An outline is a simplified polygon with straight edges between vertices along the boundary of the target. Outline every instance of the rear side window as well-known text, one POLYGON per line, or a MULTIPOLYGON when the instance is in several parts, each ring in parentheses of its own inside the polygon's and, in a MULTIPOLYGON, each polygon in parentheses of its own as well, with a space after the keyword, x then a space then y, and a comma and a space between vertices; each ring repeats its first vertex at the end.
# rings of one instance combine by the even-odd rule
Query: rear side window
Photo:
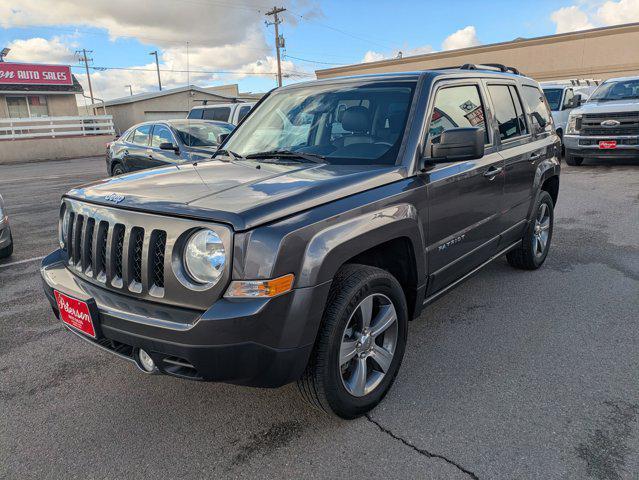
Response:
POLYGON ((551 127, 551 114, 545 101, 542 92, 537 88, 532 86, 524 85, 522 88, 523 99, 530 109, 532 116, 532 121, 536 131, 550 131, 551 127))
POLYGON ((228 121, 231 111, 230 107, 216 107, 214 108, 208 108, 203 110, 203 114, 202 118, 206 120, 228 121))
POLYGON ((148 146, 152 125, 144 125, 135 129, 132 140, 133 143, 139 145, 144 146, 148 146))
POLYGON ((189 119, 202 119, 203 112, 203 108, 193 108, 189 113, 187 117, 189 119))
POLYGON ((483 129, 485 137, 485 143, 489 143, 488 135, 485 126, 485 120, 484 107, 482 103, 477 85, 465 85, 441 88, 437 93, 428 133, 430 140, 439 135, 444 131, 452 128, 475 127, 483 129))
POLYGON ((501 140, 507 140, 512 139, 527 133, 523 110, 519 97, 514 87, 507 85, 489 85, 488 88, 493 105, 495 118, 498 124, 499 132, 501 140))
POLYGON ((253 106, 247 105, 245 106, 240 107, 238 117, 238 123, 249 113, 252 107, 253 106))

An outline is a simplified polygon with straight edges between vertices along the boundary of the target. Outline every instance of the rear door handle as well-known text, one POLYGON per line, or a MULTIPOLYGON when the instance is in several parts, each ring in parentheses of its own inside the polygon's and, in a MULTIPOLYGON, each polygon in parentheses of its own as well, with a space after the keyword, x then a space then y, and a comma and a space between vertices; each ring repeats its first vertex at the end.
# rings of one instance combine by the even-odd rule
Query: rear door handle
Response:
POLYGON ((542 158, 543 155, 540 153, 535 153, 530 156, 530 161, 533 162, 541 158, 542 158))
POLYGON ((486 170, 482 175, 490 180, 493 180, 503 169, 503 167, 496 167, 492 166, 486 170))

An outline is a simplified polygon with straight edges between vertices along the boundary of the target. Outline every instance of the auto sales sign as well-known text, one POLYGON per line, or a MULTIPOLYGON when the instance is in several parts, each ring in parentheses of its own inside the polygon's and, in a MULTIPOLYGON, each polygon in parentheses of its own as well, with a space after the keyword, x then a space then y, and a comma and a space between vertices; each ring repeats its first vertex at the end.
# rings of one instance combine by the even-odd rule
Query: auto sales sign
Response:
POLYGON ((73 85, 70 66, 58 65, 28 64, 0 62, 0 85, 5 84, 47 85, 73 85))

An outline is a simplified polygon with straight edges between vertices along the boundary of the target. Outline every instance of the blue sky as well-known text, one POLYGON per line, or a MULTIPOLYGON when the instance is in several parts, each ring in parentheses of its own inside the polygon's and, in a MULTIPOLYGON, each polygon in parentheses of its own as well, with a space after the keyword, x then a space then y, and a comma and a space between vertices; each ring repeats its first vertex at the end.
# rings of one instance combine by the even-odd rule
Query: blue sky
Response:
MULTIPOLYGON (((155 89, 155 78, 150 51, 160 50, 164 83, 168 86, 185 85, 187 74, 176 70, 186 70, 186 42, 190 44, 189 69, 193 71, 234 71, 238 74, 191 74, 192 83, 206 85, 238 82, 243 91, 264 91, 274 86, 273 27, 266 27, 264 13, 269 5, 263 0, 158 0, 136 4, 123 0, 96 0, 81 2, 73 0, 0 0, 0 46, 12 46, 12 52, 6 60, 77 64, 72 55, 78 47, 93 50, 93 66, 146 69, 150 71, 112 70, 92 72, 98 96, 113 98, 127 94, 126 84, 132 84, 136 92, 155 89)), ((280 27, 286 41, 285 71, 300 74, 285 80, 290 83, 311 76, 314 69, 331 66, 299 60, 304 59, 332 64, 348 64, 394 56, 400 50, 407 54, 512 40, 517 37, 536 37, 560 32, 639 20, 639 0, 507 1, 503 0, 478 2, 469 0, 439 1, 334 1, 290 0, 282 3, 291 11, 280 27)), ((81 69, 75 69, 79 79, 84 83, 81 69)))

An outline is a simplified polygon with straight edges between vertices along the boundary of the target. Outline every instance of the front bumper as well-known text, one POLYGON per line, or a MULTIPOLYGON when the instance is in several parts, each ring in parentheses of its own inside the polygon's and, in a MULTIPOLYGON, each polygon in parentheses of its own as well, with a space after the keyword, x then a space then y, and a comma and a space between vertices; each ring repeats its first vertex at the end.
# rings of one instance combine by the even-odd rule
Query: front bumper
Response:
POLYGON ((122 357, 134 360, 138 349, 143 349, 149 353, 161 373, 187 378, 263 387, 277 387, 298 379, 306 367, 320 322, 330 283, 313 287, 296 289, 282 296, 270 299, 244 299, 240 300, 220 299, 204 312, 158 304, 115 293, 82 280, 67 269, 59 250, 43 259, 41 271, 45 293, 57 317, 59 313, 53 293, 54 289, 72 297, 95 304, 98 318, 94 320, 99 326, 103 336, 96 341, 80 333, 83 338, 122 357))
POLYGON ((592 136, 564 135, 563 140, 564 145, 568 154, 590 158, 639 158, 639 136, 592 136), (599 141, 612 140, 617 141, 617 148, 613 149, 599 149, 599 141))

